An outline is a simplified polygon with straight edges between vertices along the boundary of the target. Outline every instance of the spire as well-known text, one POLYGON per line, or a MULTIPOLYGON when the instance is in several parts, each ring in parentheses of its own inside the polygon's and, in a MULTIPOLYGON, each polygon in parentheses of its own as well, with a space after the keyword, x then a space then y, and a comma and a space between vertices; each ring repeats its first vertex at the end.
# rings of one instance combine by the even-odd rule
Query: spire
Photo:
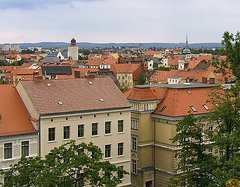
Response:
POLYGON ((188 37, 186 33, 186 43, 185 48, 188 48, 188 37))
POLYGON ((190 54, 191 52, 188 46, 188 38, 186 33, 186 43, 185 48, 184 48, 182 53, 185 54, 190 54))

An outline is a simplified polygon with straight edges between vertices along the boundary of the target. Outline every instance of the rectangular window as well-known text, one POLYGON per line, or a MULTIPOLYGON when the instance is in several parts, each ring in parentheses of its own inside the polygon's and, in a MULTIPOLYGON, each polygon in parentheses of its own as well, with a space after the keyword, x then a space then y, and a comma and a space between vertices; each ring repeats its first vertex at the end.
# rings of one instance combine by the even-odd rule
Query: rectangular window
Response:
POLYGON ((132 137, 132 149, 133 151, 137 151, 137 138, 136 137, 132 137))
POLYGON ((69 139, 70 137, 70 126, 64 126, 64 130, 63 128, 64 132, 64 139, 69 139))
POLYGON ((123 154, 123 143, 118 143, 118 156, 124 155, 123 154))
POLYGON ((105 145, 105 158, 107 158, 111 157, 111 145, 105 145))
POLYGON ((123 132, 123 120, 118 120, 118 132, 123 132))
POLYGON ((23 141, 21 144, 22 156, 29 156, 29 141, 23 141))
POLYGON ((105 122, 105 134, 107 134, 111 133, 111 122, 105 122))
POLYGON ((137 161, 134 159, 132 159, 132 173, 137 174, 137 161))
POLYGON ((12 158, 12 143, 4 143, 4 159, 8 159, 12 158))
POLYGON ((138 130, 138 119, 134 118, 131 118, 131 129, 136 130, 138 130))
POLYGON ((48 141, 54 141, 55 139, 55 128, 49 128, 48 131, 48 141))
POLYGON ((98 123, 92 123, 92 135, 98 135, 98 123))
POLYGON ((78 137, 84 137, 84 125, 78 125, 78 137))
POLYGON ((208 149, 208 154, 212 155, 213 153, 213 149, 211 148, 208 149))

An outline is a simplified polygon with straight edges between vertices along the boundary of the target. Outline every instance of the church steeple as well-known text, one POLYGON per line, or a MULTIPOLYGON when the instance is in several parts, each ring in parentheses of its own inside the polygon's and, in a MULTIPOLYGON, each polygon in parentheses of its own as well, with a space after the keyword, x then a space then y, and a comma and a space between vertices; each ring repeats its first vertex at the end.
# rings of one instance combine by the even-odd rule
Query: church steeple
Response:
POLYGON ((191 52, 188 46, 188 36, 186 34, 186 41, 185 48, 184 48, 182 53, 185 54, 190 54, 191 52))

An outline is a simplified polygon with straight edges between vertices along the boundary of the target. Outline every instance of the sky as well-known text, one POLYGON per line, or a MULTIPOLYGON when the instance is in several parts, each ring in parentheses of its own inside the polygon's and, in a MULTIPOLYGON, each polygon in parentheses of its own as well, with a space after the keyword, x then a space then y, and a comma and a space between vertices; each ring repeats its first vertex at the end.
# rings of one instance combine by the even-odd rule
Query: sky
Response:
POLYGON ((147 43, 151 42, 164 43, 174 43, 185 42, 187 34, 189 43, 221 42, 224 31, 235 33, 240 30, 240 0, 0 0, 0 43, 25 43, 48 42, 69 42, 74 37, 79 42, 108 43, 127 43, 131 42, 138 43, 147 43))

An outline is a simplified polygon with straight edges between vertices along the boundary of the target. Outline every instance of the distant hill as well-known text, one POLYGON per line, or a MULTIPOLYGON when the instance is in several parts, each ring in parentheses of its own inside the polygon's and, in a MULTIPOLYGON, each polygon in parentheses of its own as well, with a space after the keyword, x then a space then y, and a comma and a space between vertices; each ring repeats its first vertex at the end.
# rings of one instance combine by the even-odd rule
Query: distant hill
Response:
MULTIPOLYGON (((85 48, 102 47, 138 47, 140 43, 94 43, 84 42, 80 42, 76 44, 81 48, 85 48)), ((67 48, 69 45, 69 43, 63 42, 42 42, 38 43, 20 43, 20 47, 23 48, 34 47, 53 48, 67 48)), ((184 47, 185 45, 185 43, 142 43, 142 47, 146 48, 153 47, 172 48, 180 47, 184 47)), ((213 48, 222 47, 224 46, 220 43, 193 43, 188 45, 191 48, 203 48, 201 47, 208 48, 213 48)), ((2 44, 0 44, 0 47, 2 47, 2 44)))

